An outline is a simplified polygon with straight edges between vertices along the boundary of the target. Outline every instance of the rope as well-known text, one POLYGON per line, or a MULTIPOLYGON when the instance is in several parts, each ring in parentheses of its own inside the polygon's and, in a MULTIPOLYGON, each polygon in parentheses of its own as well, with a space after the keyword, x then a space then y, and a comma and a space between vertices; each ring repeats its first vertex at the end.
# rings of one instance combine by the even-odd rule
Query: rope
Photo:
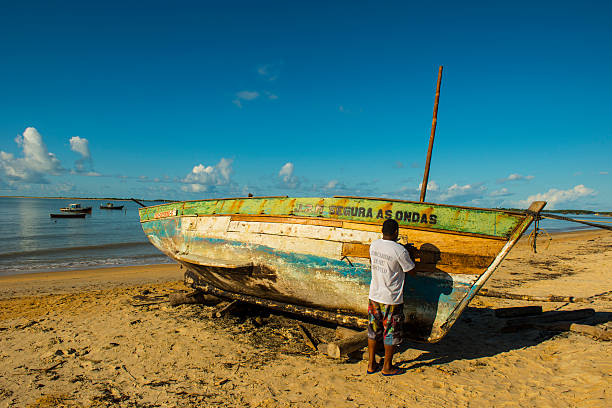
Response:
MULTIPOLYGON (((598 224, 598 223, 589 222, 585 221, 557 215, 549 214, 545 214, 547 215, 541 215, 541 218, 542 217, 567 221, 584 224, 587 225, 594 227, 599 228, 610 230, 612 231, 612 226, 598 224)), ((532 213, 528 211, 527 213, 532 213)))

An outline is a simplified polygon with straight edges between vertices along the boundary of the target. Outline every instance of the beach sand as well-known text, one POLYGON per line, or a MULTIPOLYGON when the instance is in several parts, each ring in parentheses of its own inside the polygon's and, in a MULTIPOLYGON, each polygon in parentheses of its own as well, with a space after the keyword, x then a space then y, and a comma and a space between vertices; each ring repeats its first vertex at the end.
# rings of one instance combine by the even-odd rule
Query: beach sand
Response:
MULTIPOLYGON (((576 232, 556 235, 546 250, 546 241, 539 241, 540 251, 534 255, 522 240, 486 285, 488 289, 532 295, 561 295, 592 298, 590 303, 542 303, 477 297, 444 339, 438 344, 406 343, 394 359, 408 370, 401 376, 366 375, 366 362, 357 358, 336 360, 315 353, 304 342, 295 319, 272 314, 251 307, 214 320, 209 317, 212 306, 196 305, 169 306, 165 299, 170 292, 187 290, 181 281, 182 272, 177 265, 145 266, 0 277, 0 407, 54 406, 79 407, 102 406, 147 407, 181 406, 302 407, 338 407, 471 406, 606 407, 612 405, 612 343, 575 333, 530 329, 508 332, 501 331, 506 320, 494 317, 494 308, 539 304, 546 310, 593 308, 597 314, 586 322, 608 330, 612 294, 595 295, 612 290, 612 234, 608 232, 576 232)), ((334 328, 302 322, 317 338, 330 341, 334 336, 334 328)))

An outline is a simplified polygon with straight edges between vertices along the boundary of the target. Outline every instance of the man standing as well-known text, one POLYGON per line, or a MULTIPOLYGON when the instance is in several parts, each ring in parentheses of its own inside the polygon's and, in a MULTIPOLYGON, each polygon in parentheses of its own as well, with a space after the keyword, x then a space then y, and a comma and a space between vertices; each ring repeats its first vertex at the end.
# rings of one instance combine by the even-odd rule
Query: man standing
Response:
MULTIPOLYGON (((401 369, 392 365, 392 361, 396 346, 401 342, 403 316, 403 289, 405 273, 413 270, 415 265, 405 247, 397 243, 399 228, 397 221, 388 218, 383 224, 382 228, 383 238, 372 242, 370 249, 370 253, 372 277, 369 294, 368 315, 369 319, 368 330, 368 345, 369 359, 367 373, 372 374, 378 370, 375 352, 378 344, 382 339, 384 346, 385 354, 382 375, 387 376, 397 375, 403 373, 401 369)), ((410 274, 414 277, 414 271, 410 274)))

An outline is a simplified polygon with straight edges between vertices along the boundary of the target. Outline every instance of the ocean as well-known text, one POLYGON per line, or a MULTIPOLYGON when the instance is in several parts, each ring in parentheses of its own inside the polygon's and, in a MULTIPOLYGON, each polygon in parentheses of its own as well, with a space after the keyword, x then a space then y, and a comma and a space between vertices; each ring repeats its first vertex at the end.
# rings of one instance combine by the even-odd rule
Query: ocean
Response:
MULTIPOLYGON (((0 229, 2 236, 0 243, 0 275, 4 275, 78 269, 86 269, 103 267, 168 263, 174 262, 157 250, 148 240, 144 234, 140 225, 138 211, 139 205, 132 201, 114 201, 115 206, 125 205, 123 210, 103 210, 98 207, 108 202, 100 200, 84 200, 29 198, 0 198, 0 229), (50 218, 50 213, 60 213, 60 209, 73 202, 78 202, 84 207, 93 206, 92 213, 83 219, 58 219, 50 218)), ((152 205, 157 203, 145 202, 144 204, 152 205)))
MULTIPOLYGON (((148 241, 141 228, 138 213, 139 205, 131 201, 115 201, 114 205, 124 205, 124 210, 103 210, 98 207, 108 201, 32 198, 10 198, 0 197, 0 275, 4 275, 119 266, 158 264, 174 262, 160 252, 148 241), (51 219, 49 213, 60 213, 59 209, 66 206, 72 202, 80 202, 83 207, 93 206, 92 214, 83 219, 51 219)), ((540 227, 550 232, 567 231, 591 228, 580 224, 548 219, 543 219, 540 227)), ((609 226, 612 218, 608 217, 577 215, 567 215, 572 218, 604 222, 609 226)), ((153 205, 158 203, 146 202, 144 204, 153 205)))

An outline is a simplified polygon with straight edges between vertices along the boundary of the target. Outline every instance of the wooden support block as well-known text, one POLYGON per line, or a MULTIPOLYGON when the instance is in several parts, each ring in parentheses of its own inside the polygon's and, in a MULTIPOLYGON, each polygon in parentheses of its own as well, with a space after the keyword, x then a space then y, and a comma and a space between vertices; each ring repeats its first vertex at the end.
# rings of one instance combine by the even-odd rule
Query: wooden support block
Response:
POLYGON ((360 316, 353 316, 338 312, 337 313, 276 301, 260 298, 253 296, 240 294, 222 290, 207 284, 198 282, 198 275, 188 271, 190 278, 194 280, 193 286, 207 293, 224 298, 239 300, 240 302, 253 304, 259 306, 308 317, 308 318, 321 320, 337 324, 362 328, 366 328, 368 323, 368 319, 360 316))
POLYGON ((355 335, 359 333, 360 331, 341 326, 336 327, 335 336, 338 339, 344 339, 355 335))
POLYGON ((587 299, 570 296, 559 296, 555 295, 543 296, 535 296, 502 292, 481 288, 477 294, 479 296, 491 297, 508 299, 517 300, 534 301, 541 302, 564 302, 566 303, 589 302, 587 299))
POLYGON ((328 343, 327 343, 322 342, 317 345, 317 350, 319 353, 327 355, 328 351, 328 343))
POLYGON ((234 300, 230 302, 221 302, 213 312, 211 313, 211 317, 214 317, 218 318, 222 317, 234 308, 239 302, 238 300, 234 300))
POLYGON ((301 334, 305 341, 308 346, 315 351, 317 351, 317 346, 316 341, 311 334, 302 324, 298 323, 298 327, 300 330, 301 334))
POLYGON ((612 331, 604 330, 593 326, 573 323, 565 322, 560 323, 553 323, 544 325, 540 325, 539 328, 551 330, 568 331, 588 335, 598 340, 607 341, 612 341, 612 331))
POLYGON ((523 307, 512 307, 495 309, 495 316, 499 318, 507 318, 525 316, 530 316, 542 314, 542 306, 527 306, 523 307))
POLYGON ((327 349, 327 355, 334 358, 339 358, 342 356, 367 346, 368 342, 367 331, 362 331, 352 336, 335 342, 329 343, 327 349))
POLYGON ((183 304, 217 304, 222 300, 217 297, 212 295, 209 295, 199 291, 194 291, 196 292, 186 293, 182 292, 178 293, 173 293, 169 295, 169 304, 172 306, 177 306, 183 304))

